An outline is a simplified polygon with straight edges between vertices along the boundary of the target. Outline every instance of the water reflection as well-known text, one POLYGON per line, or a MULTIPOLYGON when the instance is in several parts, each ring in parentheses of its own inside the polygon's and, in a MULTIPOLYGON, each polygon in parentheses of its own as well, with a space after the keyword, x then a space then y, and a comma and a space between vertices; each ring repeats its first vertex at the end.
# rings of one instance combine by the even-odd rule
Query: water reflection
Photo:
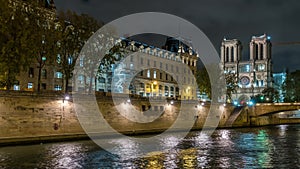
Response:
POLYGON ((126 138, 127 139, 118 138, 104 140, 115 145, 114 150, 123 152, 119 157, 102 149, 92 142, 88 141, 73 142, 11 147, 6 147, 0 148, 0 168, 100 168, 198 168, 300 168, 300 163, 299 159, 300 153, 299 139, 300 131, 300 125, 288 125, 284 126, 279 126, 245 129, 216 130, 211 137, 204 132, 192 132, 185 138, 181 140, 176 133, 160 138, 157 143, 147 143, 143 144, 135 142, 134 139, 126 138), (156 146, 162 150, 144 154, 143 148, 147 148, 147 146, 156 146))

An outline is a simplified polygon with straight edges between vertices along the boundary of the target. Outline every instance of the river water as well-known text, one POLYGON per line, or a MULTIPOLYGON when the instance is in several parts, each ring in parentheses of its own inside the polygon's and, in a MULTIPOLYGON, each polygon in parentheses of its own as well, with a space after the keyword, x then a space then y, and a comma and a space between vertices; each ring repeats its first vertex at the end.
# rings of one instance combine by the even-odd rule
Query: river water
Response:
POLYGON ((102 141, 109 141, 117 143, 114 149, 120 152, 121 155, 115 155, 104 150, 91 141, 64 142, 33 145, 4 147, 0 148, 0 168, 5 168, 9 169, 16 168, 76 168, 175 168, 292 168, 300 168, 300 125, 280 125, 276 126, 271 126, 255 128, 223 129, 217 130, 210 136, 204 134, 199 131, 192 132, 182 140, 176 139, 176 132, 161 138, 160 142, 154 143, 162 151, 156 151, 145 154, 141 150, 146 145, 139 145, 129 138, 111 138, 102 141))

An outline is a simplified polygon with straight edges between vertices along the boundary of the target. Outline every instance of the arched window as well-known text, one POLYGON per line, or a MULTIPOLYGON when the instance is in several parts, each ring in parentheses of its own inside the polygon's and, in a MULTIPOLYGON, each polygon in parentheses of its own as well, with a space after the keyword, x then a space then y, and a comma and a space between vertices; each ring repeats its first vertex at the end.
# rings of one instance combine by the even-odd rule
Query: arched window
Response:
POLYGON ((228 62, 229 58, 229 47, 226 47, 225 58, 225 62, 228 62))
POLYGON ((231 62, 235 61, 234 60, 234 47, 231 47, 231 62))
POLYGON ((264 52, 263 48, 263 44, 260 44, 260 58, 262 61, 263 57, 263 50, 264 52))
POLYGON ((258 60, 259 59, 258 54, 258 44, 256 44, 254 45, 255 49, 255 60, 258 60))

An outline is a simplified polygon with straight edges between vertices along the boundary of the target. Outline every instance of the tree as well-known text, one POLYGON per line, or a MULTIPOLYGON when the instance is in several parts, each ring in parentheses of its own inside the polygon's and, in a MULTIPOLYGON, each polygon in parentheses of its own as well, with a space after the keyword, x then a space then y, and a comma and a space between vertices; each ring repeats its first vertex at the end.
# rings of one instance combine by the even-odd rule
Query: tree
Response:
POLYGON ((232 98, 232 94, 237 92, 238 84, 237 77, 235 73, 231 72, 227 72, 225 75, 226 87, 226 99, 227 97, 226 101, 231 100, 232 98))
POLYGON ((300 101, 300 72, 298 69, 297 71, 289 73, 287 73, 287 76, 285 82, 284 82, 282 87, 284 92, 284 102, 295 102, 300 101))
POLYGON ((200 94, 201 93, 205 93, 208 97, 209 98, 211 99, 211 84, 209 76, 207 70, 204 68, 203 68, 198 71, 197 71, 196 75, 196 79, 198 86, 200 94))
POLYGON ((100 24, 93 18, 85 14, 79 15, 70 11, 65 12, 67 13, 61 12, 58 14, 59 24, 59 29, 58 27, 59 32, 58 51, 59 54, 58 63, 59 70, 61 70, 64 76, 65 87, 64 88, 65 92, 68 93, 69 80, 72 78, 72 73, 73 71, 80 52, 85 43, 94 32, 100 28, 100 24))
POLYGON ((16 83, 16 77, 20 72, 22 70, 26 70, 29 64, 31 63, 32 59, 29 54, 31 53, 31 44, 28 44, 27 42, 31 35, 29 29, 30 25, 28 21, 28 13, 21 10, 21 8, 16 7, 12 7, 8 1, 4 0, 0 0, 1 4, 0 9, 1 12, 0 17, 0 48, 1 46, 0 55, 0 83, 2 88, 6 88, 6 90, 10 90, 12 86, 16 83))
POLYGON ((262 91, 263 97, 264 102, 271 102, 269 103, 274 102, 278 102, 279 100, 279 93, 275 88, 271 87, 268 87, 266 88, 262 91))
POLYGON ((31 3, 31 10, 32 10, 28 20, 30 24, 29 31, 31 31, 31 36, 27 43, 31 45, 31 51, 30 56, 34 57, 33 58, 33 63, 37 63, 38 73, 38 85, 37 90, 39 93, 41 86, 41 78, 42 70, 46 64, 51 65, 53 65, 54 62, 56 57, 55 57, 57 53, 57 38, 58 36, 57 31, 55 28, 56 23, 51 17, 50 19, 48 14, 47 16, 47 11, 41 11, 39 7, 39 4, 31 3))

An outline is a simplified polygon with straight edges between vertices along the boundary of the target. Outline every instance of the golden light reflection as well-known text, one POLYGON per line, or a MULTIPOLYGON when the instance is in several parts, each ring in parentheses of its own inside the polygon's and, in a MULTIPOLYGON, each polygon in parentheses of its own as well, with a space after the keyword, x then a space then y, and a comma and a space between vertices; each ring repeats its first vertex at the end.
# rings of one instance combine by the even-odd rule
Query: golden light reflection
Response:
POLYGON ((163 152, 157 151, 159 152, 151 152, 146 155, 145 158, 147 164, 146 164, 145 168, 154 169, 159 169, 164 168, 164 162, 163 164, 165 157, 165 156, 163 152))
POLYGON ((181 165, 180 168, 197 168, 197 152, 196 148, 189 148, 191 149, 186 149, 181 151, 179 155, 179 156, 181 163, 182 167, 181 165))

